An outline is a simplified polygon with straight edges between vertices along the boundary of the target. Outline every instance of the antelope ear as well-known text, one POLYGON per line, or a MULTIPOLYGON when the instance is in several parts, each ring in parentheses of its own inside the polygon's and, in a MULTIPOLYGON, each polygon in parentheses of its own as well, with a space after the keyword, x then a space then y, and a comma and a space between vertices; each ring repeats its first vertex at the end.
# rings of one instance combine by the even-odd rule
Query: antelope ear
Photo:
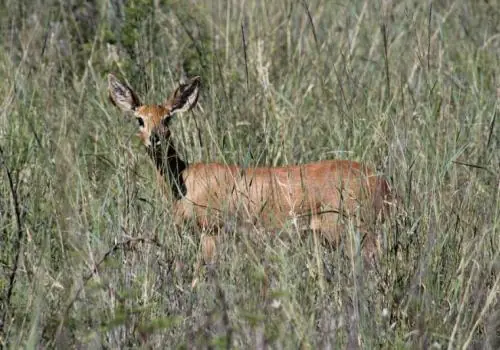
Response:
POLYGON ((113 74, 108 74, 108 91, 111 102, 125 112, 133 111, 140 106, 140 100, 132 89, 127 85, 121 83, 113 74))
POLYGON ((170 115, 180 112, 184 112, 192 109, 196 105, 199 95, 199 90, 201 83, 201 79, 199 76, 195 76, 186 83, 179 86, 174 92, 164 103, 165 107, 170 110, 170 115))

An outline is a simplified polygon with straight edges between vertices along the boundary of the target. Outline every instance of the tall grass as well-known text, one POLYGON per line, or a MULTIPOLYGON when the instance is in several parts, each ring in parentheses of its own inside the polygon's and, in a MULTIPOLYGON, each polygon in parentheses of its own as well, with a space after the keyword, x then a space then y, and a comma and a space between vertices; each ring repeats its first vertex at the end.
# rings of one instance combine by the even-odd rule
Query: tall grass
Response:
POLYGON ((500 96, 500 9, 491 1, 454 0, 436 1, 259 1, 41 0, 30 2, 5 1, 1 2, 0 85, 0 343, 6 347, 75 347, 104 348, 132 347, 339 348, 500 348, 499 278, 500 168, 499 100, 500 96), (198 109, 177 119, 173 124, 175 142, 186 160, 235 163, 246 166, 301 163, 322 159, 350 159, 367 162, 390 180, 402 203, 401 213, 378 228, 383 253, 377 268, 371 271, 307 237, 299 237, 287 227, 275 237, 238 232, 220 238, 217 262, 196 277, 193 268, 198 257, 199 235, 188 228, 178 231, 171 224, 170 203, 162 198, 149 161, 134 136, 135 123, 123 117, 106 99, 106 74, 111 71, 127 79, 147 102, 160 103, 184 76, 202 76, 203 90, 198 109), (199 278, 196 287, 191 289, 192 278, 199 278))

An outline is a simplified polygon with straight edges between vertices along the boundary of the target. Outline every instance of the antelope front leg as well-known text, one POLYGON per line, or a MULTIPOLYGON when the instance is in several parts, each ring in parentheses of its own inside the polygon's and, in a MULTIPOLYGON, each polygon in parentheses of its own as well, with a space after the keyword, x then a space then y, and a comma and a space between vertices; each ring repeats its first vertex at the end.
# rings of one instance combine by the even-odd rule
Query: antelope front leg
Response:
MULTIPOLYGON (((194 289, 197 283, 200 270, 203 265, 210 265, 214 263, 216 259, 216 248, 215 237, 212 235, 218 232, 209 224, 210 222, 206 216, 200 215, 193 225, 194 231, 199 233, 201 231, 199 247, 193 273, 194 275, 191 285, 194 289)), ((182 227, 184 223, 195 216, 195 213, 191 204, 183 201, 179 201, 174 203, 174 219, 175 225, 182 227)))
POLYGON ((200 237, 201 257, 202 259, 204 264, 208 265, 212 265, 215 261, 216 253, 216 248, 215 237, 211 235, 205 233, 200 237))
POLYGON ((195 288, 197 283, 200 270, 203 265, 214 265, 216 258, 216 244, 215 240, 216 238, 212 235, 203 232, 200 238, 200 248, 194 270, 194 278, 191 285, 192 288, 195 288))
POLYGON ((203 233, 200 238, 200 250, 197 257, 197 261, 194 268, 194 277, 191 286, 193 289, 196 287, 201 268, 204 265, 211 265, 215 262, 216 250, 215 237, 210 235, 206 233, 203 233))
POLYGON ((209 217, 205 214, 206 215, 200 215, 198 219, 198 224, 202 231, 200 239, 200 260, 201 258, 200 265, 203 261, 204 264, 209 265, 213 264, 216 259, 216 246, 215 237, 219 232, 218 226, 214 226, 209 217))

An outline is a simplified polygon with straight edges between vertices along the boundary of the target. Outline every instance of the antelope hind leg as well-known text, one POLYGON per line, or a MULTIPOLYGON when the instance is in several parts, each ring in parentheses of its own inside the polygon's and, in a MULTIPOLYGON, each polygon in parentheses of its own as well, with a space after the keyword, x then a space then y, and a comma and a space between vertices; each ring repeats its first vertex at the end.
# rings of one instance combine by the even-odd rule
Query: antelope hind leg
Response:
MULTIPOLYGON (((337 247, 343 240, 345 248, 344 249, 346 254, 351 258, 353 253, 356 254, 351 247, 355 248, 356 246, 349 240, 352 238, 349 231, 351 228, 349 224, 344 222, 347 219, 340 218, 337 213, 323 213, 325 214, 313 215, 311 218, 310 228, 314 231, 320 232, 322 237, 329 243, 337 247)), ((377 240, 374 234, 361 227, 355 227, 354 229, 360 234, 361 253, 365 262, 372 265, 376 258, 378 250, 377 247, 377 240)))

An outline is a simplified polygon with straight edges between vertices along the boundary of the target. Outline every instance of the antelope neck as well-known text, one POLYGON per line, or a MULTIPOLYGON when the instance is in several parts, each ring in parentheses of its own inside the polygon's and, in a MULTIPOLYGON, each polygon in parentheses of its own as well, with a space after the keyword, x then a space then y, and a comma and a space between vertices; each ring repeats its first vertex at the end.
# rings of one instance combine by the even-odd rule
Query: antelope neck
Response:
POLYGON ((170 140, 165 140, 165 142, 158 145, 152 145, 151 148, 148 148, 148 152, 157 169, 165 178, 168 183, 173 195, 175 199, 179 199, 186 195, 187 191, 185 183, 181 173, 188 167, 187 163, 180 158, 170 140))

